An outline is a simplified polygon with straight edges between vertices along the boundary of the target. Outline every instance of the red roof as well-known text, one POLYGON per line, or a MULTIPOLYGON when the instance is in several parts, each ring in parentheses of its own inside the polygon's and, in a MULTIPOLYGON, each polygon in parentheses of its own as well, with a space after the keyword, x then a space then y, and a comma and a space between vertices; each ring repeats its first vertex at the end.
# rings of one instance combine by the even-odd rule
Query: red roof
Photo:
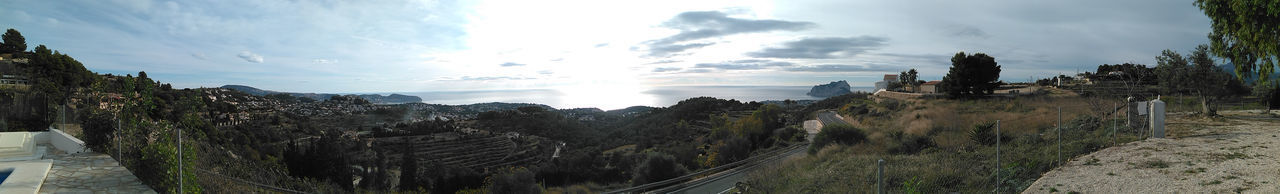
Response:
POLYGON ((941 83, 941 81, 930 81, 928 82, 927 82, 921 85, 936 85, 941 83))

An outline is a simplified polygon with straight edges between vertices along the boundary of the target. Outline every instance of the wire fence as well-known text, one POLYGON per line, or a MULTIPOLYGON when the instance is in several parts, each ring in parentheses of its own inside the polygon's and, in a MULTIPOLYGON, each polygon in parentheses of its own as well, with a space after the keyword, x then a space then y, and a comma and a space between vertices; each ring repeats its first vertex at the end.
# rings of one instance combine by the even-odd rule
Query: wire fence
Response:
POLYGON ((907 141, 881 138, 874 141, 890 141, 886 143, 875 142, 827 149, 802 159, 807 165, 778 167, 754 174, 744 188, 757 187, 763 190, 779 190, 818 193, 848 191, 887 193, 910 193, 916 191, 927 193, 1019 193, 1033 187, 1032 183, 1049 170, 1069 164, 1089 163, 1091 161, 1079 157, 1102 149, 1152 136, 1147 128, 1135 128, 1128 125, 1129 106, 1121 100, 1106 100, 1098 98, 1074 104, 1022 105, 1017 109, 1030 110, 1017 114, 990 114, 994 119, 961 123, 991 123, 993 128, 989 133, 994 136, 993 144, 975 143, 972 128, 939 128, 922 136, 934 142, 949 141, 965 141, 963 144, 934 145, 917 152, 894 152, 889 150, 908 146, 915 141, 907 141), (824 170, 805 170, 805 168, 816 168, 824 170), (805 181, 797 183, 796 176, 805 181), (816 179, 803 177, 823 177, 816 179), (775 181, 779 176, 786 177, 775 181))

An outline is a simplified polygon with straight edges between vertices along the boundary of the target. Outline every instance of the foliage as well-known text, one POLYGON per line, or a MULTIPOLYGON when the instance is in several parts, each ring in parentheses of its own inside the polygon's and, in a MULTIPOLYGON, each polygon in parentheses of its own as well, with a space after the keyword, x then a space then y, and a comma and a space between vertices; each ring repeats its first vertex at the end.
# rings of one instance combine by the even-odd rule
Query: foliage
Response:
POLYGON ((1227 59, 1237 68, 1235 74, 1243 78, 1245 74, 1256 72, 1258 78, 1264 83, 1268 82, 1271 74, 1280 66, 1280 30, 1280 13, 1280 4, 1272 0, 1195 0, 1194 5, 1201 9, 1210 19, 1212 30, 1208 36, 1210 40, 1212 53, 1227 59))
POLYGON ((191 193, 201 193, 202 188, 197 182, 194 162, 197 156, 191 140, 183 141, 181 150, 177 146, 177 139, 172 137, 177 133, 172 126, 160 125, 160 130, 156 131, 159 137, 156 141, 146 145, 142 153, 141 167, 148 170, 141 170, 141 173, 151 172, 146 176, 157 180, 148 184, 152 186, 170 193, 191 193), (177 152, 182 152, 180 159, 177 152), (178 188, 180 180, 182 187, 178 188))
POLYGON ((829 125, 823 127, 819 133, 815 137, 809 148, 809 154, 816 154, 816 152, 830 144, 855 145, 864 141, 868 138, 863 130, 847 125, 829 125))
POLYGON ((918 92, 921 84, 918 79, 918 71, 913 68, 907 71, 900 72, 899 79, 899 83, 901 83, 912 88, 913 92, 918 92))
POLYGON ((341 142, 336 135, 325 135, 318 139, 310 142, 309 146, 303 148, 295 144, 285 151, 284 159, 291 176, 321 179, 337 183, 343 189, 349 191, 353 190, 352 179, 352 171, 349 164, 350 160, 346 154, 334 154, 341 153, 349 146, 341 142))
POLYGON ((990 146, 991 145, 996 145, 995 122, 989 122, 985 123, 981 123, 973 126, 968 133, 969 139, 977 144, 990 146))
POLYGON ((27 46, 24 37, 16 29, 9 29, 2 35, 3 43, 0 43, 0 53, 17 53, 25 51, 27 46))
POLYGON ((511 168, 503 172, 490 177, 488 181, 488 190, 490 193, 517 194, 541 193, 542 189, 535 181, 533 173, 524 168, 511 168))
POLYGON ((939 89, 954 97, 965 97, 976 96, 993 93, 995 88, 999 86, 997 83, 1002 67, 998 65, 994 58, 982 53, 977 53, 973 55, 967 55, 963 52, 959 52, 951 59, 952 65, 939 86, 939 89))
POLYGON ((704 165, 708 167, 721 165, 739 161, 748 158, 751 151, 751 141, 743 137, 729 137, 729 138, 717 141, 712 147, 713 152, 704 165))
POLYGON ((1202 103, 1202 114, 1214 115, 1215 111, 1211 105, 1215 99, 1248 93, 1248 89, 1241 84, 1239 79, 1232 79, 1231 75, 1225 72, 1214 63, 1208 52, 1208 45, 1199 45, 1190 56, 1184 57, 1175 51, 1165 50, 1156 58, 1158 65, 1156 69, 1161 85, 1165 93, 1188 93, 1198 96, 1202 103))
POLYGON ((400 152, 404 155, 401 158, 399 183, 398 186, 400 191, 413 191, 421 189, 425 185, 421 185, 418 179, 420 173, 418 161, 418 157, 416 157, 416 153, 412 146, 415 143, 406 144, 406 148, 400 152))
POLYGON ((686 174, 689 172, 685 166, 678 163, 673 156, 664 153, 654 152, 646 154, 645 160, 634 170, 634 174, 632 180, 632 185, 636 186, 664 180, 681 176, 686 174))
POLYGON ((1125 63, 1112 65, 1107 64, 1099 65, 1096 70, 1094 76, 1090 79, 1101 80, 1115 80, 1131 82, 1137 85, 1152 85, 1157 83, 1154 69, 1141 64, 1125 63))
POLYGON ((112 115, 104 110, 93 109, 88 111, 84 111, 81 126, 86 146, 100 153, 108 153, 106 149, 110 143, 111 137, 115 136, 116 128, 117 125, 115 120, 112 115))
POLYGON ((902 183, 902 189, 903 193, 910 194, 921 194, 923 193, 920 189, 921 184, 918 176, 913 176, 912 178, 907 180, 902 183))
POLYGON ((1266 109, 1267 107, 1269 111, 1269 109, 1275 107, 1280 106, 1280 84, 1271 84, 1255 83, 1253 90, 1252 88, 1253 95, 1259 97, 1262 101, 1267 103, 1266 109))

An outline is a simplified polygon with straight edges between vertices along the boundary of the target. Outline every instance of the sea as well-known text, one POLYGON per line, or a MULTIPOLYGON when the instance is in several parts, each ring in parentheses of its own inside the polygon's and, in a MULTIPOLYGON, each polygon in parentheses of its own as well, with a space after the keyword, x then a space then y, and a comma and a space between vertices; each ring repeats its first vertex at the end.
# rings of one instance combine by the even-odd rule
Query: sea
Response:
MULTIPOLYGON (((544 104, 558 109, 575 108, 599 108, 603 110, 612 110, 635 106, 667 107, 686 99, 698 97, 713 97, 723 99, 732 99, 744 102, 776 100, 821 100, 821 98, 805 95, 813 86, 665 86, 663 87, 654 87, 639 91, 631 92, 616 92, 574 93, 551 89, 507 90, 468 91, 407 92, 399 94, 417 96, 423 99, 423 103, 453 105, 461 105, 492 102, 544 104)), ((852 91, 872 92, 873 87, 852 87, 852 91)))

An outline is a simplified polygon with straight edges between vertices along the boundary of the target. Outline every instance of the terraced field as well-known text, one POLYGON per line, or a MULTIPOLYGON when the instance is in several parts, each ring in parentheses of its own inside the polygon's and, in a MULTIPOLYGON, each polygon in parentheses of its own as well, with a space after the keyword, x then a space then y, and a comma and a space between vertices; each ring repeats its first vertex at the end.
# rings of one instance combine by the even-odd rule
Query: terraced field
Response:
POLYGON ((453 132, 427 135, 378 138, 374 141, 383 149, 391 151, 387 156, 389 161, 400 161, 401 150, 407 147, 412 147, 412 151, 417 155, 420 164, 436 164, 474 169, 480 171, 508 166, 531 164, 549 158, 550 154, 543 149, 547 147, 540 145, 540 141, 533 137, 518 137, 501 134, 479 133, 464 134, 453 132), (414 146, 406 146, 406 142, 415 142, 414 146))

